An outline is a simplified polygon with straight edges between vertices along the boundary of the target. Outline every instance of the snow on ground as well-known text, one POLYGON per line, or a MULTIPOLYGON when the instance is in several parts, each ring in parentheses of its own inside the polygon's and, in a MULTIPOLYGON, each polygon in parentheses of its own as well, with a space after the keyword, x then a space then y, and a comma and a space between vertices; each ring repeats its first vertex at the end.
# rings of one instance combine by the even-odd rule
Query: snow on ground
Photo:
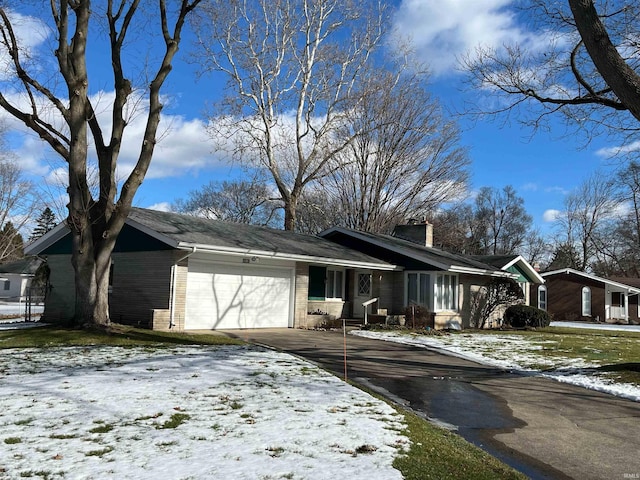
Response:
POLYGON ((517 371, 532 375, 537 375, 630 399, 636 401, 640 401, 640 387, 631 384, 617 383, 607 378, 595 375, 588 370, 599 366, 580 359, 562 358, 556 356, 552 359, 539 354, 544 346, 530 342, 518 335, 500 334, 487 335, 483 334, 464 333, 443 335, 428 335, 406 334, 395 332, 379 332, 355 330, 350 332, 353 335, 412 345, 431 349, 486 365, 517 371), (556 368, 559 363, 562 368, 556 368))
POLYGON ((614 331, 621 331, 640 332, 640 325, 620 325, 604 323, 594 323, 572 322, 568 321, 564 322, 560 321, 554 321, 550 323, 551 328, 552 327, 575 328, 588 329, 609 330, 614 331))
MULTIPOLYGON (((13 303, 0 303, 0 315, 15 315, 17 316, 24 315, 25 311, 25 303, 11 302, 13 303)), ((41 314, 44 310, 44 305, 33 305, 31 308, 31 312, 34 314, 41 314)))
POLYGON ((390 466, 400 447, 408 447, 408 439, 399 432, 404 428, 403 418, 387 405, 310 364, 286 354, 246 346, 220 347, 133 348, 100 346, 41 349, 13 349, 3 351, 0 360, 0 478, 41 477, 45 478, 120 479, 316 479, 337 478, 360 479, 402 479, 401 474, 390 466))

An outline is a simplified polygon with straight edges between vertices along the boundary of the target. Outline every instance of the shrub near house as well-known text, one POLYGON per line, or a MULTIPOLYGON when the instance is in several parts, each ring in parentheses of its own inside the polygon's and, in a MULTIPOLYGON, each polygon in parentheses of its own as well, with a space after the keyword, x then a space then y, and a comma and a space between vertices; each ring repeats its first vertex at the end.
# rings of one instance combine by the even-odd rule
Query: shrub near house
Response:
POLYGON ((508 307, 505 313, 505 320, 507 324, 514 328, 539 327, 545 327, 549 326, 551 319, 550 315, 545 311, 528 305, 513 305, 508 307))

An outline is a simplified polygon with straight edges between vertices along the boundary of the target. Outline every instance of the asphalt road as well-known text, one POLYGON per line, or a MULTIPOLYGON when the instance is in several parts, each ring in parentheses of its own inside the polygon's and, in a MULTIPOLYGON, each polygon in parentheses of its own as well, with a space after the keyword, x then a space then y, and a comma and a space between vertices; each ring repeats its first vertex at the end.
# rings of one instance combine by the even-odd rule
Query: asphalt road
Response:
MULTIPOLYGON (((640 479, 640 404, 631 401, 542 378, 511 373, 420 348, 347 335, 347 376, 428 418, 456 429, 460 435, 534 479, 640 479)), ((341 332, 324 332, 293 329, 262 329, 256 330, 228 331, 224 333, 251 342, 266 345, 307 359, 344 377, 344 339, 341 332)))

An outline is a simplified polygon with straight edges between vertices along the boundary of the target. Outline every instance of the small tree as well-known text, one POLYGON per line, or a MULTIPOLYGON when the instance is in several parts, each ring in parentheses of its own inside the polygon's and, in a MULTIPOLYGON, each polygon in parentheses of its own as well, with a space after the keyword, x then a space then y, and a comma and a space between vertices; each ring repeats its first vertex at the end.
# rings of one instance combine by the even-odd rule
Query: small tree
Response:
POLYGON ((0 231, 0 262, 3 263, 9 262, 20 259, 24 256, 23 247, 23 239, 21 235, 11 222, 9 220, 0 231))
POLYGON ((35 240, 41 237, 51 230, 55 227, 57 223, 55 215, 52 210, 48 207, 46 207, 36 221, 36 225, 33 230, 29 239, 31 241, 35 240))
POLYGON ((525 297, 519 283, 512 279, 498 278, 492 278, 488 283, 472 294, 471 305, 471 316, 472 324, 479 328, 484 328, 492 314, 500 307, 508 306, 520 301, 525 297))

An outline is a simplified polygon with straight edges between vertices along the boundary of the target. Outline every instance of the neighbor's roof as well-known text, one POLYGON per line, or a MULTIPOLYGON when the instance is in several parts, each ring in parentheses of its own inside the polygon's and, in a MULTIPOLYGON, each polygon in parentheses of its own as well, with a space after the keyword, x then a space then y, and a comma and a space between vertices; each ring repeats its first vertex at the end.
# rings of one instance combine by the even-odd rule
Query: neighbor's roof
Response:
POLYGON ((635 287, 620 281, 616 281, 612 279, 601 277, 584 272, 569 268, 556 270, 542 273, 541 276, 546 277, 555 276, 565 274, 570 274, 579 276, 590 279, 590 280, 603 283, 617 288, 622 289, 634 294, 640 294, 640 288, 635 287))
MULTIPOLYGON (((319 237, 253 225, 235 223, 167 212, 136 208, 132 208, 126 224, 176 249, 194 249, 200 251, 304 261, 323 264, 387 270, 394 270, 396 266, 360 252, 342 246, 319 237)), ((47 234, 39 246, 34 244, 27 247, 34 253, 40 252, 67 234, 69 230, 63 231, 59 226, 47 234)))
POLYGON ((450 253, 434 247, 427 247, 389 235, 375 234, 357 231, 341 227, 334 227, 320 233, 320 236, 353 248, 355 244, 369 244, 368 252, 385 260, 404 266, 411 265, 411 261, 427 265, 435 269, 459 273, 465 273, 514 278, 514 274, 467 256, 450 253), (408 262, 403 265, 403 259, 408 262))
POLYGON ((526 276, 535 281, 533 283, 544 283, 544 279, 534 267, 520 255, 475 255, 472 257, 481 262, 489 264, 502 270, 506 270, 513 266, 517 266, 526 273, 526 276))
POLYGON ((42 264, 43 260, 37 257, 33 256, 28 256, 21 259, 0 265, 0 273, 11 274, 34 275, 41 264, 42 264))

